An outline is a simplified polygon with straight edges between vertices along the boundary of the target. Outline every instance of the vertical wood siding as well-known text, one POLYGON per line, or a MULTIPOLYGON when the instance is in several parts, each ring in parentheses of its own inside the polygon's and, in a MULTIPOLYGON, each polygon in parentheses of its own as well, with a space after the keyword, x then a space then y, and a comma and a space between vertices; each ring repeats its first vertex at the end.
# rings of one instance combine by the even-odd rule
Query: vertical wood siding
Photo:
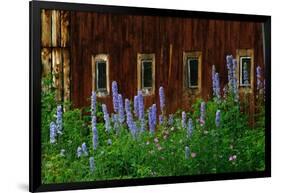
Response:
MULTIPOLYGON (((155 53, 156 70, 155 95, 145 97, 145 103, 146 107, 155 103, 159 105, 158 92, 159 86, 164 86, 167 100, 167 109, 168 113, 174 112, 179 108, 188 109, 197 96, 185 91, 183 87, 183 52, 194 51, 202 51, 202 90, 200 96, 206 99, 212 96, 212 86, 211 75, 212 65, 215 65, 221 79, 221 84, 226 84, 227 80, 227 71, 225 59, 227 54, 231 54, 235 57, 236 53, 236 49, 243 49, 250 48, 254 49, 254 60, 256 65, 264 66, 263 61, 262 23, 217 20, 195 19, 169 17, 147 16, 118 15, 102 13, 78 12, 71 12, 70 21, 71 73, 71 98, 74 106, 79 107, 85 106, 90 104, 89 98, 92 90, 91 59, 92 55, 101 54, 109 54, 110 66, 110 83, 114 80, 118 81, 119 91, 124 97, 132 100, 137 91, 137 53, 155 53)), ((107 104, 112 111, 112 105, 111 96, 103 98, 98 98, 99 101, 107 104)))

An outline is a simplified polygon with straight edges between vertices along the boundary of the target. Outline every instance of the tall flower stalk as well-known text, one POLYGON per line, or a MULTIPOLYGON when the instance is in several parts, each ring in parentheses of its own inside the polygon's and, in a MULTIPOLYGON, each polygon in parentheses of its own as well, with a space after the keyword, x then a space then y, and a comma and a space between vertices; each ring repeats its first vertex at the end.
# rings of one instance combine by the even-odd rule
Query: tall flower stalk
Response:
POLYGON ((138 99, 139 101, 138 96, 139 95, 135 96, 134 97, 134 113, 136 117, 139 117, 139 106, 138 99))
POLYGON ((151 134, 154 134, 155 133, 155 129, 156 123, 157 122, 156 119, 156 112, 155 114, 156 110, 156 105, 154 104, 149 108, 148 113, 148 118, 149 130, 151 134))
POLYGON ((186 128, 186 113, 184 110, 182 113, 182 128, 186 128))
POLYGON ((257 90, 260 95, 262 92, 263 87, 262 74, 261 67, 259 66, 257 66, 256 71, 257 85, 257 90))
POLYGON ((125 120, 124 113, 123 98, 121 94, 118 94, 118 118, 120 123, 122 124, 124 121, 125 120))
POLYGON ((102 104, 102 108, 104 116, 105 126, 106 133, 107 132, 111 131, 110 130, 110 118, 108 113, 107 108, 105 104, 102 104))
POLYGON ((199 119, 201 127, 202 126, 206 125, 205 124, 206 109, 206 105, 204 101, 202 103, 201 101, 200 110, 200 119, 199 119))
POLYGON ((91 100, 91 115, 94 116, 96 112, 96 92, 94 91, 92 91, 91 100))
POLYGON ((118 113, 118 105, 119 107, 118 102, 118 88, 117 83, 118 82, 114 81, 112 83, 112 94, 113 104, 113 108, 115 113, 118 113))
POLYGON ((95 170, 95 164, 94 157, 90 157, 89 160, 90 172, 92 172, 92 174, 95 170))
POLYGON ((61 135, 62 133, 62 106, 60 105, 57 106, 56 120, 56 124, 57 128, 56 129, 57 133, 61 135))
POLYGON ((138 102, 139 118, 141 127, 141 131, 142 133, 145 129, 145 125, 144 112, 144 101, 142 91, 138 91, 138 102))
POLYGON ((191 136, 193 132, 194 126, 193 127, 193 122, 191 118, 189 118, 188 121, 188 130, 187 131, 188 137, 192 137, 191 136))
POLYGON ((92 116, 92 131, 93 135, 92 137, 93 149, 96 150, 98 146, 98 131, 96 125, 96 116, 94 116, 96 115, 92 116))
POLYGON ((126 121, 128 126, 131 133, 134 138, 136 137, 137 129, 136 125, 133 119, 133 116, 131 112, 130 105, 130 101, 127 99, 125 99, 125 105, 126 117, 126 121))
POLYGON ((55 143, 56 141, 57 132, 56 129, 56 124, 53 122, 51 122, 50 125, 50 143, 55 143))
POLYGON ((219 73, 215 73, 215 80, 214 84, 215 83, 214 87, 215 93, 215 95, 219 100, 221 96, 220 93, 220 86, 219 73))
POLYGON ((164 87, 163 89, 162 85, 159 89, 159 94, 160 104, 160 108, 162 115, 164 115, 165 101, 164 87))
POLYGON ((216 127, 219 127, 220 125, 221 118, 221 114, 220 110, 217 110, 216 112, 216 116, 215 121, 216 127))
POLYGON ((238 85, 236 76, 237 62, 235 58, 234 60, 232 55, 227 55, 226 59, 227 63, 228 75, 228 79, 229 91, 233 94, 235 101, 238 101, 238 85))

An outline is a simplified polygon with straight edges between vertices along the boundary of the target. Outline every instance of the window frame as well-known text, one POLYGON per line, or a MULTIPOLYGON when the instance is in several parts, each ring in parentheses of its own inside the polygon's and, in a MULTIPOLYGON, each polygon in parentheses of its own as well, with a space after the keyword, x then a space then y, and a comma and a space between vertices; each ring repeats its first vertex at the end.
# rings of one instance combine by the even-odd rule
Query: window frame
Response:
POLYGON ((145 95, 153 95, 155 92, 155 54, 153 53, 146 54, 142 53, 138 53, 137 56, 137 77, 138 81, 137 88, 138 90, 142 90, 144 96, 145 95), (144 60, 149 61, 147 60, 151 61, 152 65, 152 85, 151 89, 147 92, 147 91, 143 86, 143 61, 146 61, 144 60))
POLYGON ((189 90, 187 91, 193 90, 199 92, 201 92, 202 82, 202 52, 200 51, 189 51, 187 52, 183 52, 183 86, 184 90, 189 90), (197 58, 198 60, 198 75, 197 86, 191 86, 190 83, 190 67, 189 58, 197 58))
POLYGON ((110 89, 109 72, 109 55, 107 54, 97 54, 92 56, 92 89, 94 92, 95 90, 98 97, 104 97, 110 95, 110 89), (103 90, 98 90, 97 87, 97 67, 96 63, 100 61, 104 61, 106 65, 106 88, 103 90))
POLYGON ((238 81, 239 79, 239 90, 250 92, 253 92, 254 84, 254 53, 253 49, 237 49, 236 54, 237 66, 237 70, 236 75, 238 81), (250 63, 250 74, 249 72, 250 83, 248 84, 243 84, 243 79, 242 81, 243 74, 242 76, 243 71, 242 66, 243 65, 241 61, 242 58, 250 58, 251 62, 250 63))

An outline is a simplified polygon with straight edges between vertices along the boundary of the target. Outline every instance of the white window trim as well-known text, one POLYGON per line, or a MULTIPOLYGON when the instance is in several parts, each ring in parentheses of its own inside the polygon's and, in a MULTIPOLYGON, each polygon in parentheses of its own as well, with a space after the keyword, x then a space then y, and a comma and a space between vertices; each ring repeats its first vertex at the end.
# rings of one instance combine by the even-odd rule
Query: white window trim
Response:
POLYGON ((183 87, 184 91, 187 91, 191 93, 189 94, 198 94, 201 92, 202 86, 202 52, 200 51, 190 51, 186 52, 183 52, 183 87), (198 58, 198 82, 197 86, 191 86, 190 83, 190 69, 188 59, 190 58, 198 58), (188 70, 186 73, 186 68, 188 70), (187 68, 186 67, 186 65, 188 65, 187 68))
POLYGON ((97 54, 92 56, 92 89, 94 92, 95 90, 98 97, 104 97, 110 95, 110 89, 109 72, 109 55, 107 54, 97 54), (106 90, 104 91, 98 91, 96 87, 97 87, 96 83, 97 76, 98 78, 97 73, 96 62, 98 62, 99 61, 104 61, 106 64, 106 90))
POLYGON ((142 90, 143 94, 146 95, 151 95, 155 93, 155 54, 152 53, 148 54, 144 54, 138 53, 137 56, 137 71, 138 87, 137 85, 138 90, 142 90), (152 87, 143 88, 142 86, 143 84, 143 65, 143 61, 148 61, 148 60, 152 62, 152 87))

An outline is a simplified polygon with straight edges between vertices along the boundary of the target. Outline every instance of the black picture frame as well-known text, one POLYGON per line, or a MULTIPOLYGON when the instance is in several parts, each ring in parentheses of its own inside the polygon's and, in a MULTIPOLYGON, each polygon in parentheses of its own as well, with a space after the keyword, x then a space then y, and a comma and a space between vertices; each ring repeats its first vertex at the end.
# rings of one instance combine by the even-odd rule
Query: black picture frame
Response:
POLYGON ((29 6, 30 16, 29 20, 30 31, 29 35, 30 43, 30 63, 29 70, 30 74, 29 81, 30 90, 29 103, 29 121, 30 125, 29 129, 29 167, 30 171, 29 178, 29 192, 48 191, 72 190, 83 189, 116 187, 174 183, 206 181, 236 179, 252 178, 271 177, 271 16, 224 13, 194 11, 172 10, 166 9, 144 8, 117 6, 111 6, 87 4, 66 3, 58 2, 36 1, 30 1, 29 6), (266 107, 265 112, 265 123, 266 127, 265 132, 265 171, 255 172, 228 173, 170 177, 164 177, 137 179, 100 181, 94 182, 76 182, 64 184, 41 184, 41 141, 40 124, 41 120, 40 113, 41 103, 40 105, 41 98, 40 94, 41 90, 41 65, 35 65, 40 63, 40 28, 41 24, 40 17, 40 9, 50 9, 71 10, 84 11, 107 12, 119 14, 125 14, 140 15, 181 17, 198 18, 226 20, 252 21, 264 23, 264 29, 265 37, 264 41, 265 47, 265 61, 266 67, 265 71, 266 81, 266 90, 265 103, 266 107))

